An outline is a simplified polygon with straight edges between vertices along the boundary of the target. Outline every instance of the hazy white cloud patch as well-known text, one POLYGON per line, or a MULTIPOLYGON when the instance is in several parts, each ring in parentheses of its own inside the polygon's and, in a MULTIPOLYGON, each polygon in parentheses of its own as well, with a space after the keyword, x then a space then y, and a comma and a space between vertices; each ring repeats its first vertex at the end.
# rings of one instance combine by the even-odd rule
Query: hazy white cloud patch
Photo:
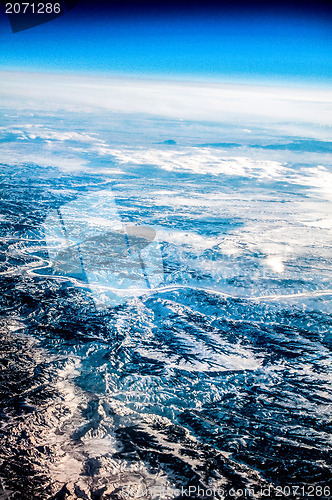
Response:
POLYGON ((16 139, 33 140, 38 139, 63 142, 64 141, 72 141, 88 143, 104 144, 104 141, 98 138, 96 133, 91 133, 71 131, 63 131, 51 129, 39 124, 26 123, 19 126, 12 125, 0 127, 0 134, 11 134, 16 135, 16 139))
POLYGON ((28 152, 24 150, 12 149, 6 149, 2 147, 1 150, 1 163, 10 165, 17 164, 29 164, 47 168, 50 167, 55 167, 62 171, 70 172, 74 172, 87 170, 87 162, 77 157, 68 157, 65 155, 58 156, 54 155, 48 155, 42 151, 38 152, 28 152))
POLYGON ((332 173, 324 166, 319 165, 297 169, 277 161, 258 159, 242 156, 228 156, 224 151, 211 148, 196 148, 182 148, 174 150, 156 149, 130 149, 126 148, 120 149, 107 148, 107 153, 115 158, 118 163, 130 165, 152 165, 168 171, 179 172, 190 172, 196 174, 223 175, 239 177, 256 178, 263 180, 275 180, 292 184, 308 187, 313 195, 332 201, 332 173))
POLYGON ((117 161, 123 164, 140 165, 153 165, 169 171, 186 171, 198 174, 206 174, 217 175, 221 174, 235 176, 270 178, 279 177, 282 173, 286 172, 286 168, 278 162, 270 160, 256 160, 246 157, 231 157, 225 156, 224 152, 213 149, 205 148, 190 148, 170 151, 161 149, 113 149, 109 148, 108 153, 116 158, 117 161))
POLYGON ((314 167, 310 167, 302 169, 302 174, 304 175, 294 177, 294 181, 306 186, 309 186, 312 193, 330 201, 332 201, 332 173, 328 171, 326 167, 319 165, 314 167))

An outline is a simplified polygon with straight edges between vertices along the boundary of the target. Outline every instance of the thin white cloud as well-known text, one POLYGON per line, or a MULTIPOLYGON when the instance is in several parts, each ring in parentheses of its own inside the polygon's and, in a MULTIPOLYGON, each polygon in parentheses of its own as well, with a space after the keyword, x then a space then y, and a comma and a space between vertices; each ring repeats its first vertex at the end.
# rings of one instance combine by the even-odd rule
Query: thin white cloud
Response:
POLYGON ((141 113, 174 119, 197 120, 205 120, 223 123, 227 122, 264 125, 264 123, 283 122, 297 122, 310 123, 322 126, 332 126, 332 90, 304 88, 292 88, 251 85, 180 82, 106 78, 87 76, 60 75, 1 72, 0 99, 13 104, 19 100, 25 108, 54 110, 61 108, 69 110, 90 112, 100 110, 125 113, 141 113))

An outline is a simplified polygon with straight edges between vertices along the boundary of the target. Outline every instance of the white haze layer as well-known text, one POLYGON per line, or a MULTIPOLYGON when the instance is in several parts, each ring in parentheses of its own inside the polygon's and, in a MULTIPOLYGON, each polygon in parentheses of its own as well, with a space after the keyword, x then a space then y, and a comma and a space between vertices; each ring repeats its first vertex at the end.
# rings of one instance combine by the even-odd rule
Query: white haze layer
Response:
MULTIPOLYGON (((213 122, 225 122, 253 124, 262 126, 266 123, 299 124, 303 127, 308 124, 324 127, 332 125, 332 89, 283 87, 258 85, 181 82, 136 79, 104 78, 97 76, 79 76, 60 74, 46 74, 4 72, 0 74, 0 99, 8 103, 14 100, 21 100, 23 107, 33 109, 46 109, 50 111, 58 108, 86 112, 96 112, 100 110, 119 113, 141 113, 160 117, 183 120, 205 120, 213 122)), ((327 140, 326 131, 319 131, 327 140)))

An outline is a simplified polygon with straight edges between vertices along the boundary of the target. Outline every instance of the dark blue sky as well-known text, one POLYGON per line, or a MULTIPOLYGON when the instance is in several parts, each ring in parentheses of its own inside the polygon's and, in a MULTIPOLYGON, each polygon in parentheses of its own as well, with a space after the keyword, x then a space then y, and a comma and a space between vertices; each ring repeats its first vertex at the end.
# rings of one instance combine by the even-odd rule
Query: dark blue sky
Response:
POLYGON ((138 11, 128 9, 123 11, 82 8, 78 5, 68 13, 48 23, 17 33, 12 33, 7 17, 3 14, 0 25, 1 69, 16 70, 78 72, 86 73, 93 72, 112 74, 128 74, 137 76, 186 77, 197 79, 215 79, 282 80, 286 81, 332 83, 332 23, 328 16, 311 14, 315 12, 297 10, 259 9, 217 10, 211 9, 186 11, 174 8, 170 10, 138 11))

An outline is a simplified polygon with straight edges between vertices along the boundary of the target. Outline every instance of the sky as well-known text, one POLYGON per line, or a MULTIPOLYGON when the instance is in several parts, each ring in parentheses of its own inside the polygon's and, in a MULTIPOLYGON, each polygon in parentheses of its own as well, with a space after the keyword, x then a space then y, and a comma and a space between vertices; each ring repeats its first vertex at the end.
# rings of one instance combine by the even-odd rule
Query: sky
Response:
POLYGON ((220 81, 261 81, 306 83, 328 85, 332 83, 332 16, 330 11, 319 8, 319 1, 305 9, 298 6, 274 3, 274 8, 265 8, 261 5, 248 3, 237 4, 232 8, 226 6, 218 8, 209 2, 183 3, 160 4, 160 9, 146 2, 140 9, 128 3, 122 8, 113 4, 80 3, 62 16, 36 27, 13 33, 8 19, 3 10, 0 22, 1 70, 76 73, 98 73, 106 75, 127 75, 137 77, 175 78, 220 81))

